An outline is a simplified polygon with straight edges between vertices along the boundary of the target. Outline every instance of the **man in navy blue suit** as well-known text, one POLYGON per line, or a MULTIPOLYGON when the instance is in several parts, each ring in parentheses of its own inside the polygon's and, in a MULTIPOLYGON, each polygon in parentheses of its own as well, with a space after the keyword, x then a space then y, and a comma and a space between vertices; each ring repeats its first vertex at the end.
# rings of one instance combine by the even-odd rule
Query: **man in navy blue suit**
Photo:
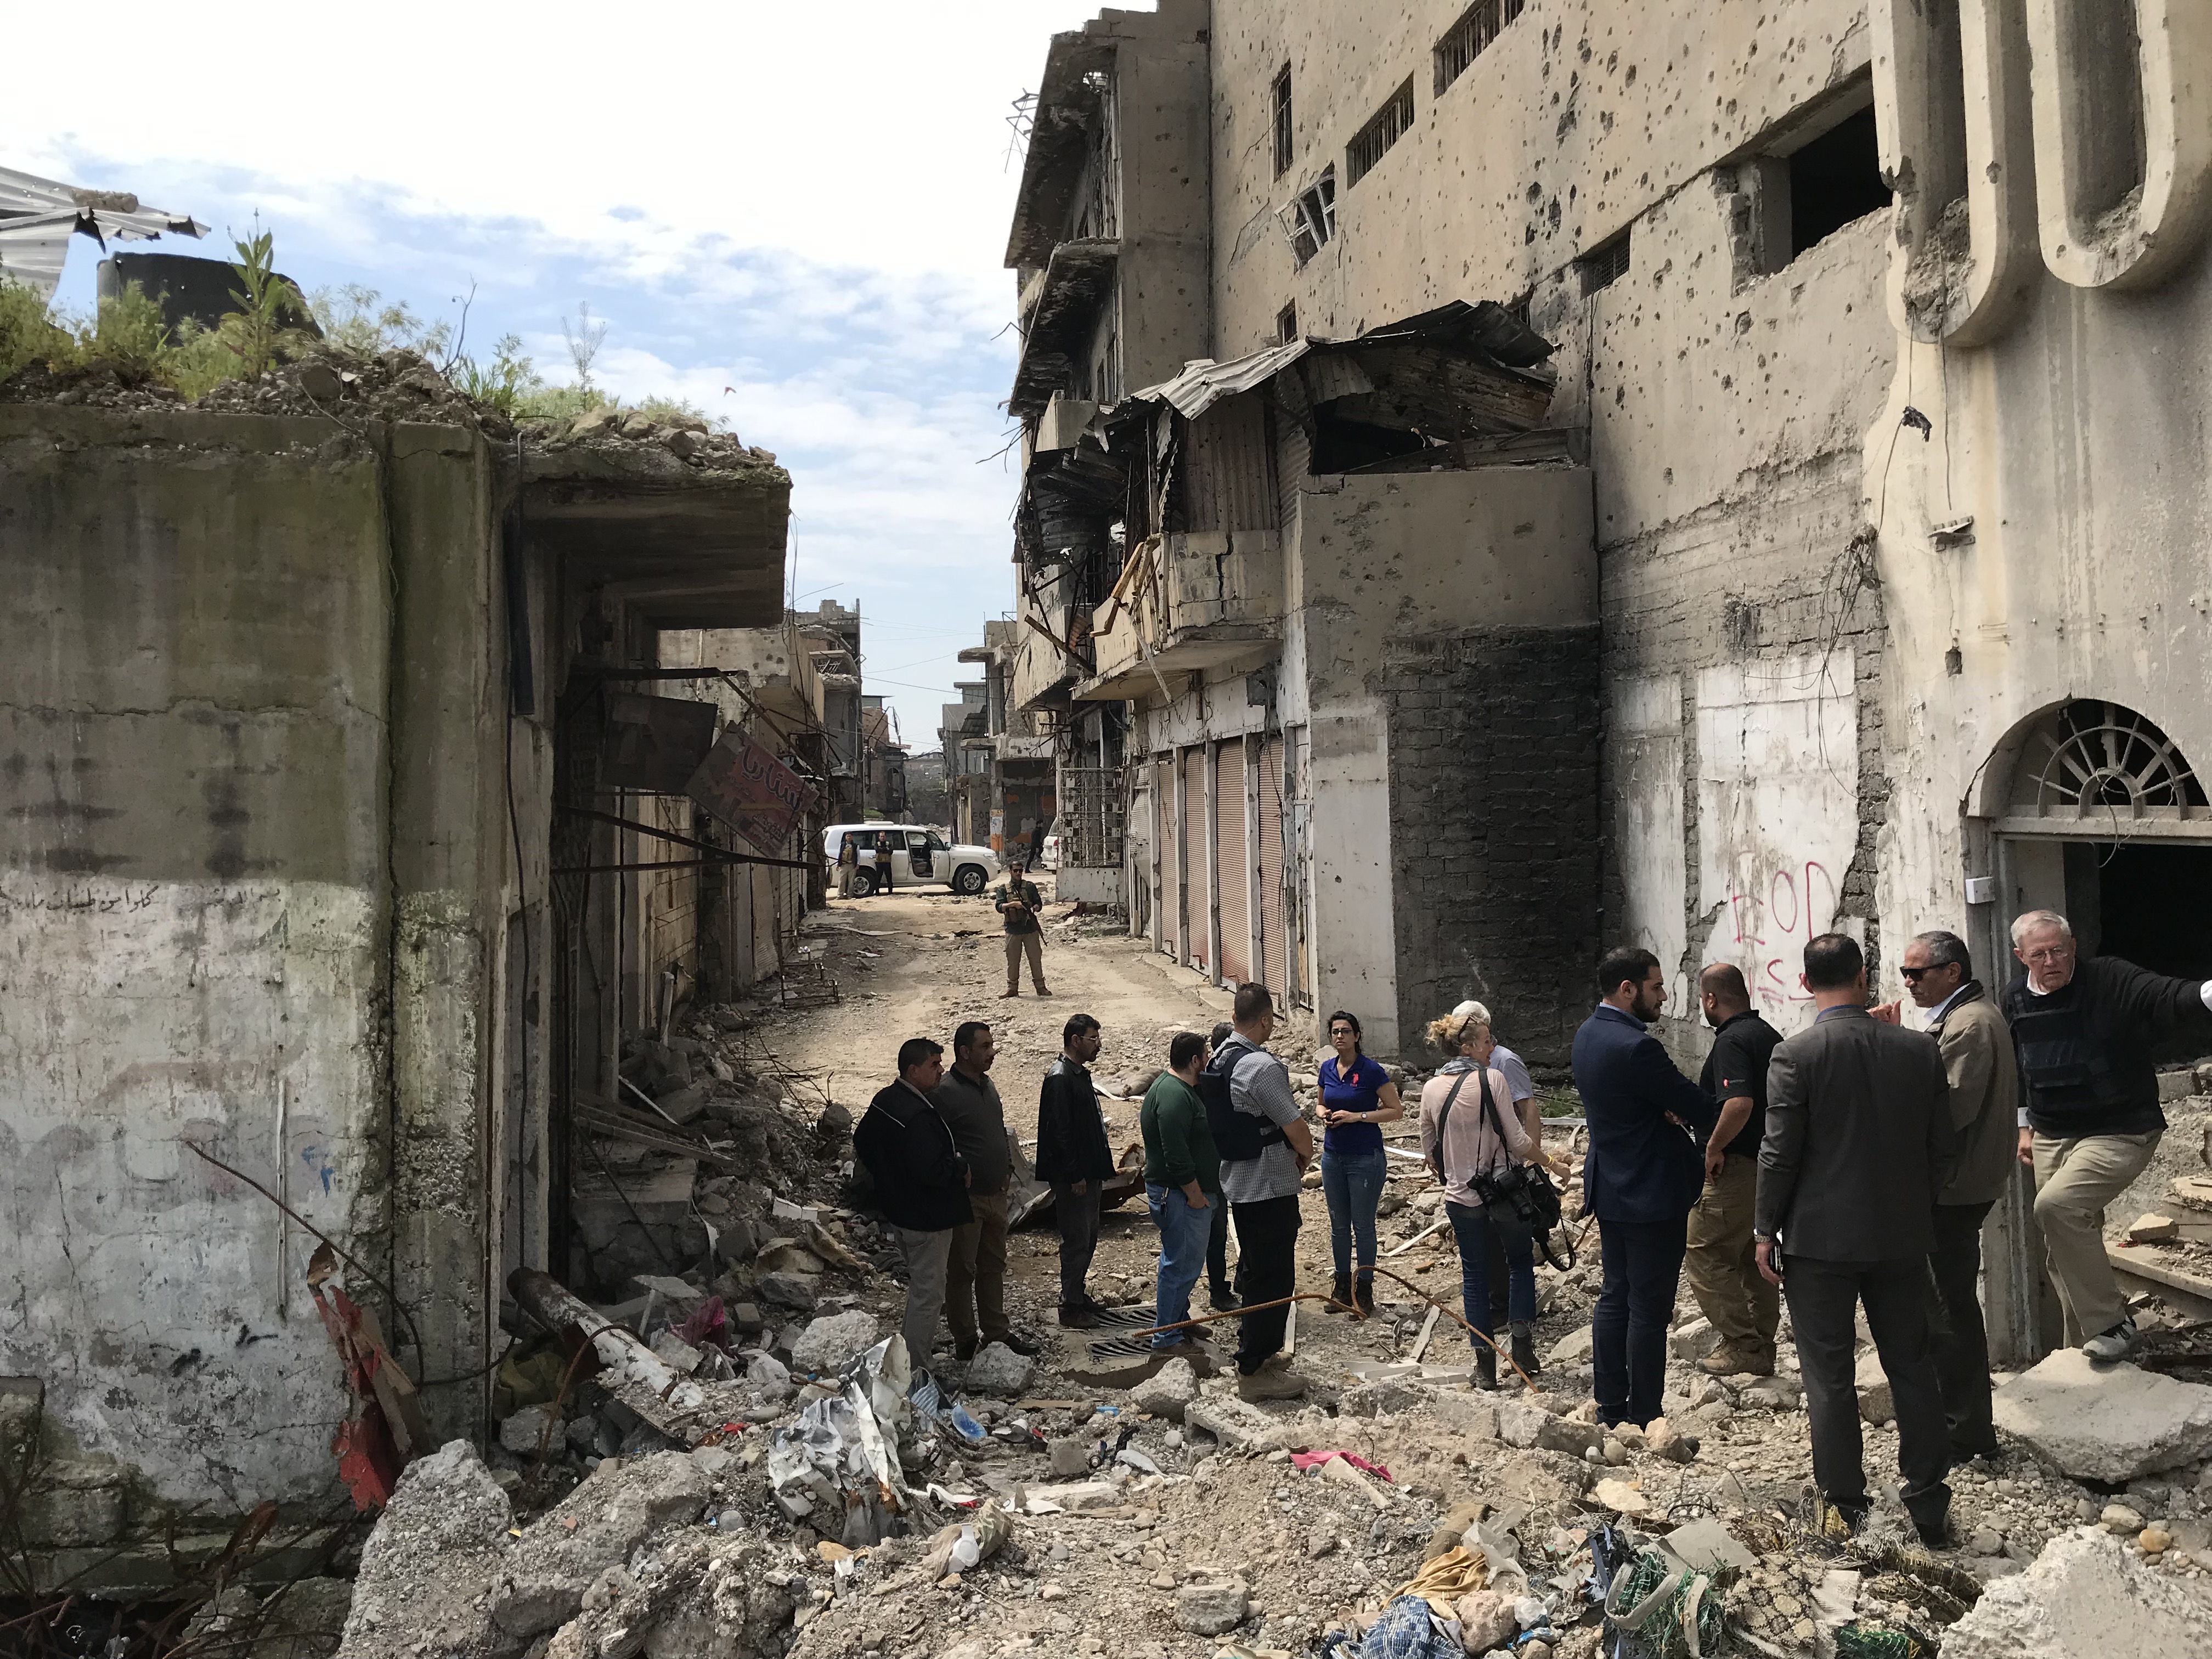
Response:
POLYGON ((1644 1425, 1661 1414, 1668 1330, 1686 1249, 1687 1218, 1705 1185, 1702 1151, 1691 1129, 1710 1130, 1719 1114, 1717 1103, 1679 1070, 1646 1024, 1663 1010, 1665 993, 1662 964, 1649 950, 1626 946, 1610 952, 1599 967, 1600 1004, 1576 1034, 1571 1054, 1574 1079, 1583 1102, 1590 1139, 1584 1172, 1584 1212, 1596 1216, 1601 1239, 1602 1286, 1593 1319, 1595 1390, 1601 1422, 1644 1425))

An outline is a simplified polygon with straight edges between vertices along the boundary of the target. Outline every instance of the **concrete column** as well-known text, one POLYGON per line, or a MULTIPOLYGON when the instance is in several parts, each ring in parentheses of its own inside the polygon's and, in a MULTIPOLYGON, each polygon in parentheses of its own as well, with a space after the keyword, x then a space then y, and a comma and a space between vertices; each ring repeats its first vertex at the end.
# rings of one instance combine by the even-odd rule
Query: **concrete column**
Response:
MULTIPOLYGON (((491 1043, 498 1014, 494 966, 503 928, 507 866, 501 742, 506 712, 505 623, 494 599, 496 557, 487 459, 477 437, 457 428, 402 424, 391 434, 387 488, 396 597, 388 814, 393 896, 391 1000, 393 1164, 393 1285, 422 1334, 421 1372, 441 1376, 473 1370, 492 1356, 499 1289, 495 1249, 491 1043)), ((459 1387, 427 1393, 424 1401, 436 1437, 474 1434, 485 1410, 484 1389, 459 1387)))

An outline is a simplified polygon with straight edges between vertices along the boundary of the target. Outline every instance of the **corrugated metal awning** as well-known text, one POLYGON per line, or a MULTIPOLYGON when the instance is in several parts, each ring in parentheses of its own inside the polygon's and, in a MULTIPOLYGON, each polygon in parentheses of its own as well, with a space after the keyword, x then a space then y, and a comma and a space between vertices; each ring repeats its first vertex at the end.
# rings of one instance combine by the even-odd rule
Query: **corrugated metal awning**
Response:
POLYGON ((124 240, 148 240, 166 234, 203 237, 209 228, 189 217, 142 205, 136 196, 125 192, 91 191, 0 167, 0 275, 34 289, 43 299, 51 297, 63 271, 70 236, 82 233, 105 245, 108 237, 124 240))

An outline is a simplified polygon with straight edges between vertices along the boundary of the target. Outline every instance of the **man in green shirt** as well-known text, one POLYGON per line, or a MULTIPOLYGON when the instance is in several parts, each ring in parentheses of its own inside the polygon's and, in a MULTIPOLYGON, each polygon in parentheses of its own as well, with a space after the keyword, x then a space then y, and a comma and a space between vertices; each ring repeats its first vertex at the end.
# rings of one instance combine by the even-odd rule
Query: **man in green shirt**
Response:
MULTIPOLYGON (((1188 1319, 1190 1295, 1206 1267, 1214 1210, 1220 1206, 1219 1163, 1205 1107, 1196 1091, 1196 1080, 1210 1054, 1206 1038, 1187 1031, 1172 1039, 1169 1070, 1162 1072, 1146 1091, 1140 1112, 1148 1206, 1162 1239, 1156 1285, 1155 1324, 1164 1327, 1179 1325, 1188 1319)), ((1170 1348, 1194 1340, 1191 1331, 1163 1329, 1152 1339, 1155 1350, 1170 1348)))
POLYGON ((1008 988, 1001 999, 1018 997, 1021 959, 1026 956, 1035 991, 1039 997, 1050 996, 1042 975, 1040 917, 1043 901, 1039 888, 1025 878, 1025 865, 1018 855, 1008 860, 1009 880, 994 895, 995 908, 1004 918, 1008 988))

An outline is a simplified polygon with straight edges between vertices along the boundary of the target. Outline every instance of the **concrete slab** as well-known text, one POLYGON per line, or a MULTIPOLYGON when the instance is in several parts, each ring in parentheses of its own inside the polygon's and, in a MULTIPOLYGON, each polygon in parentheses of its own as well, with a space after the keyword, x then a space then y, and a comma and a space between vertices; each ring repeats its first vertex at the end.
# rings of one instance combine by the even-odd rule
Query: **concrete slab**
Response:
POLYGON ((1996 1392, 1992 1403, 1996 1426, 2027 1441, 2073 1478, 2119 1485, 2148 1474, 2201 1460, 2212 1452, 2212 1388, 2180 1382, 2129 1365, 2096 1367, 2077 1349, 2056 1351, 1996 1392))

